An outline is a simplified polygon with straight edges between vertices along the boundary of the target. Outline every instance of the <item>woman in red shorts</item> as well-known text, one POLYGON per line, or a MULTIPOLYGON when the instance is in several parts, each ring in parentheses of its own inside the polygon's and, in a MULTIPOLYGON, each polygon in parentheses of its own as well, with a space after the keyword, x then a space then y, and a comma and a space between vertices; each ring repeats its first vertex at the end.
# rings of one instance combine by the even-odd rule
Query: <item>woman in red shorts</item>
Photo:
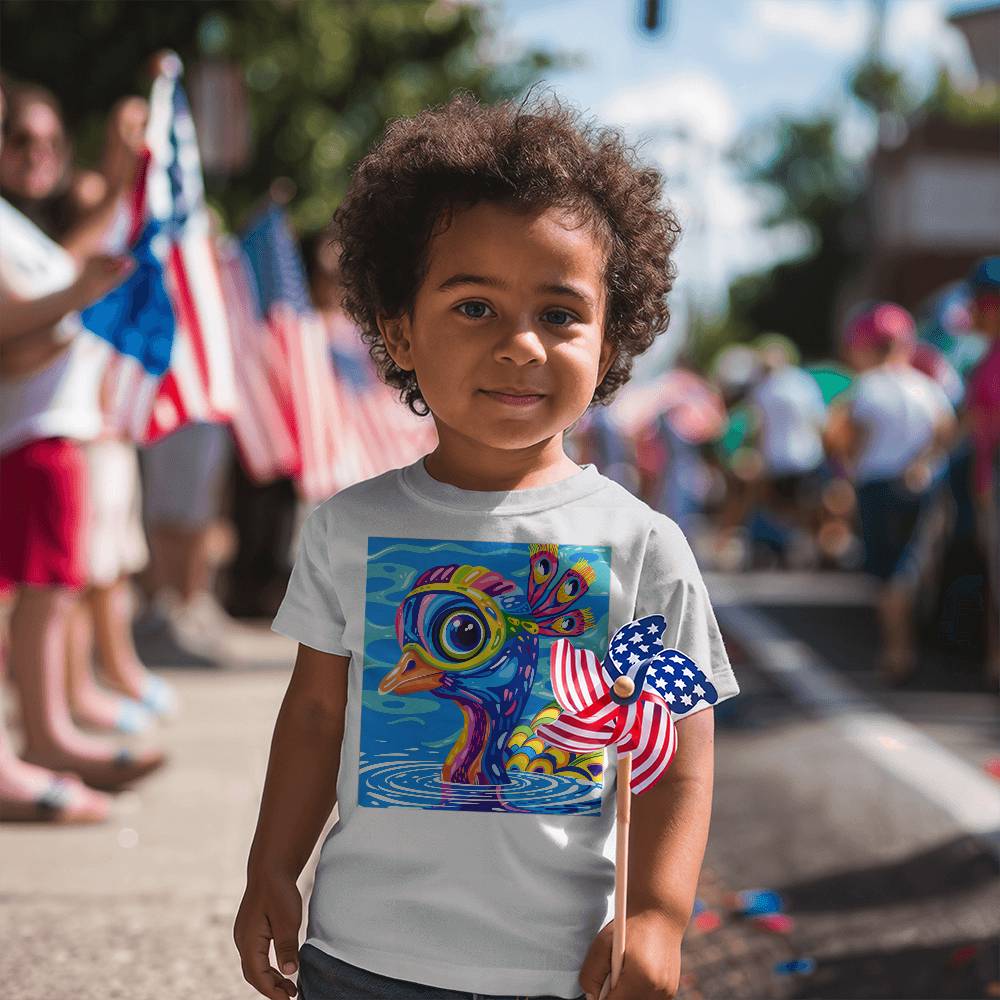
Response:
POLYGON ((0 736, 0 820, 30 818, 76 821, 100 820, 108 815, 108 799, 91 789, 115 789, 158 767, 164 758, 158 751, 134 754, 81 732, 73 723, 66 695, 66 629, 75 589, 85 583, 84 534, 86 496, 85 467, 78 442, 95 437, 102 424, 98 395, 104 345, 80 325, 78 310, 102 297, 130 272, 128 258, 93 257, 79 264, 8 199, 58 206, 68 171, 67 143, 55 100, 39 87, 8 87, 0 153, 0 306, 0 582, 16 591, 10 621, 9 660, 20 699, 25 742, 19 758, 0 736))

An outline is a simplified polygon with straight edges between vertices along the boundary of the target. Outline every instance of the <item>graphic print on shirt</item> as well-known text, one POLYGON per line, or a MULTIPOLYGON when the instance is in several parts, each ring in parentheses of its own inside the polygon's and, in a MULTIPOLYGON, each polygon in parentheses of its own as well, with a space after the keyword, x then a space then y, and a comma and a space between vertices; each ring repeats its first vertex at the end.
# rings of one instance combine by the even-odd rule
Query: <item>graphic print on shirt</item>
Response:
POLYGON ((605 751, 574 753, 544 742, 536 731, 560 713, 550 679, 549 648, 555 639, 572 637, 573 644, 602 656, 607 650, 611 547, 601 546, 369 537, 368 548, 358 802, 360 806, 527 813, 600 814, 605 751))

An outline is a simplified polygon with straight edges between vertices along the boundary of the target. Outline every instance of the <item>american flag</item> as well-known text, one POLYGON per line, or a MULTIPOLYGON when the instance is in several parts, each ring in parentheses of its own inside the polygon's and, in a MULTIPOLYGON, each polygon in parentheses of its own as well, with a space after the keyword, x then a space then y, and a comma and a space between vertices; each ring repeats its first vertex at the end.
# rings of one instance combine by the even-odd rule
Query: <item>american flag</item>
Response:
POLYGON ((239 243, 230 236, 219 240, 217 245, 223 294, 235 355, 239 360, 236 369, 238 400, 232 419, 233 432, 242 463, 249 476, 258 483, 267 483, 279 477, 297 475, 300 465, 291 400, 287 362, 282 345, 276 340, 258 309, 258 298, 250 265, 239 243))
POLYGON ((327 319, 327 327, 330 355, 334 373, 346 405, 346 417, 357 440, 357 446, 365 460, 364 477, 372 477, 388 470, 410 464, 434 448, 438 442, 435 426, 431 417, 419 417, 401 402, 396 392, 380 380, 373 360, 356 326, 341 312, 327 319))
POLYGON ((259 213, 243 236, 243 247, 255 278, 259 309, 279 349, 287 376, 287 404, 292 415, 298 458, 296 481, 300 493, 306 501, 318 502, 365 476, 365 456, 350 423, 343 395, 331 369, 324 323, 312 306, 302 259, 285 214, 279 206, 271 204, 259 213))
POLYGON ((179 81, 181 69, 178 58, 170 57, 153 83, 145 144, 128 213, 128 246, 138 266, 124 283, 80 314, 85 326, 112 345, 105 384, 110 391, 109 418, 111 425, 140 443, 151 443, 190 421, 227 421, 234 410, 236 396, 232 352, 205 202, 196 137, 187 100, 179 81))
POLYGON ((639 795, 657 782, 672 762, 677 748, 677 730, 673 722, 704 702, 714 704, 719 696, 713 684, 689 657, 678 650, 664 648, 661 639, 667 623, 662 615, 652 615, 628 622, 616 632, 602 664, 590 650, 574 648, 566 638, 553 641, 550 654, 552 688, 562 711, 555 721, 538 727, 539 737, 565 749, 586 752, 614 744, 619 754, 632 753, 631 791, 639 795), (625 676, 633 680, 634 692, 624 698, 612 689, 616 679, 625 676))

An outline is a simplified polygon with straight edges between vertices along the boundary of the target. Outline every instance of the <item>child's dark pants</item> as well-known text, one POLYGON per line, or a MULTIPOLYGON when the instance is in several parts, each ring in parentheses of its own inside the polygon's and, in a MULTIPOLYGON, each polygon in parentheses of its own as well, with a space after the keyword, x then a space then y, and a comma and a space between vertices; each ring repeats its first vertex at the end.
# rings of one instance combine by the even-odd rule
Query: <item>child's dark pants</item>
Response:
POLYGON ((299 950, 300 969, 298 976, 299 1000, 559 1000, 554 997, 519 997, 511 995, 501 996, 448 990, 387 977, 358 968, 327 954, 311 945, 305 944, 299 950))

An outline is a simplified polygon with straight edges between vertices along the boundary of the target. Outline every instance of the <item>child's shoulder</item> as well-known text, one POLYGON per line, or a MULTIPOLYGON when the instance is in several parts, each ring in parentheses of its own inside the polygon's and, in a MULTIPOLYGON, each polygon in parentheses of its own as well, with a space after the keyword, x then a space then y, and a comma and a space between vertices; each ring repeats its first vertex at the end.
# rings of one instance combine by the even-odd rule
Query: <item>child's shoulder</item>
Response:
POLYGON ((346 519, 363 518, 373 510, 373 504, 383 505, 387 496, 397 489, 398 469, 391 469, 373 477, 349 485, 318 504, 308 516, 322 523, 333 521, 342 522, 346 519))

